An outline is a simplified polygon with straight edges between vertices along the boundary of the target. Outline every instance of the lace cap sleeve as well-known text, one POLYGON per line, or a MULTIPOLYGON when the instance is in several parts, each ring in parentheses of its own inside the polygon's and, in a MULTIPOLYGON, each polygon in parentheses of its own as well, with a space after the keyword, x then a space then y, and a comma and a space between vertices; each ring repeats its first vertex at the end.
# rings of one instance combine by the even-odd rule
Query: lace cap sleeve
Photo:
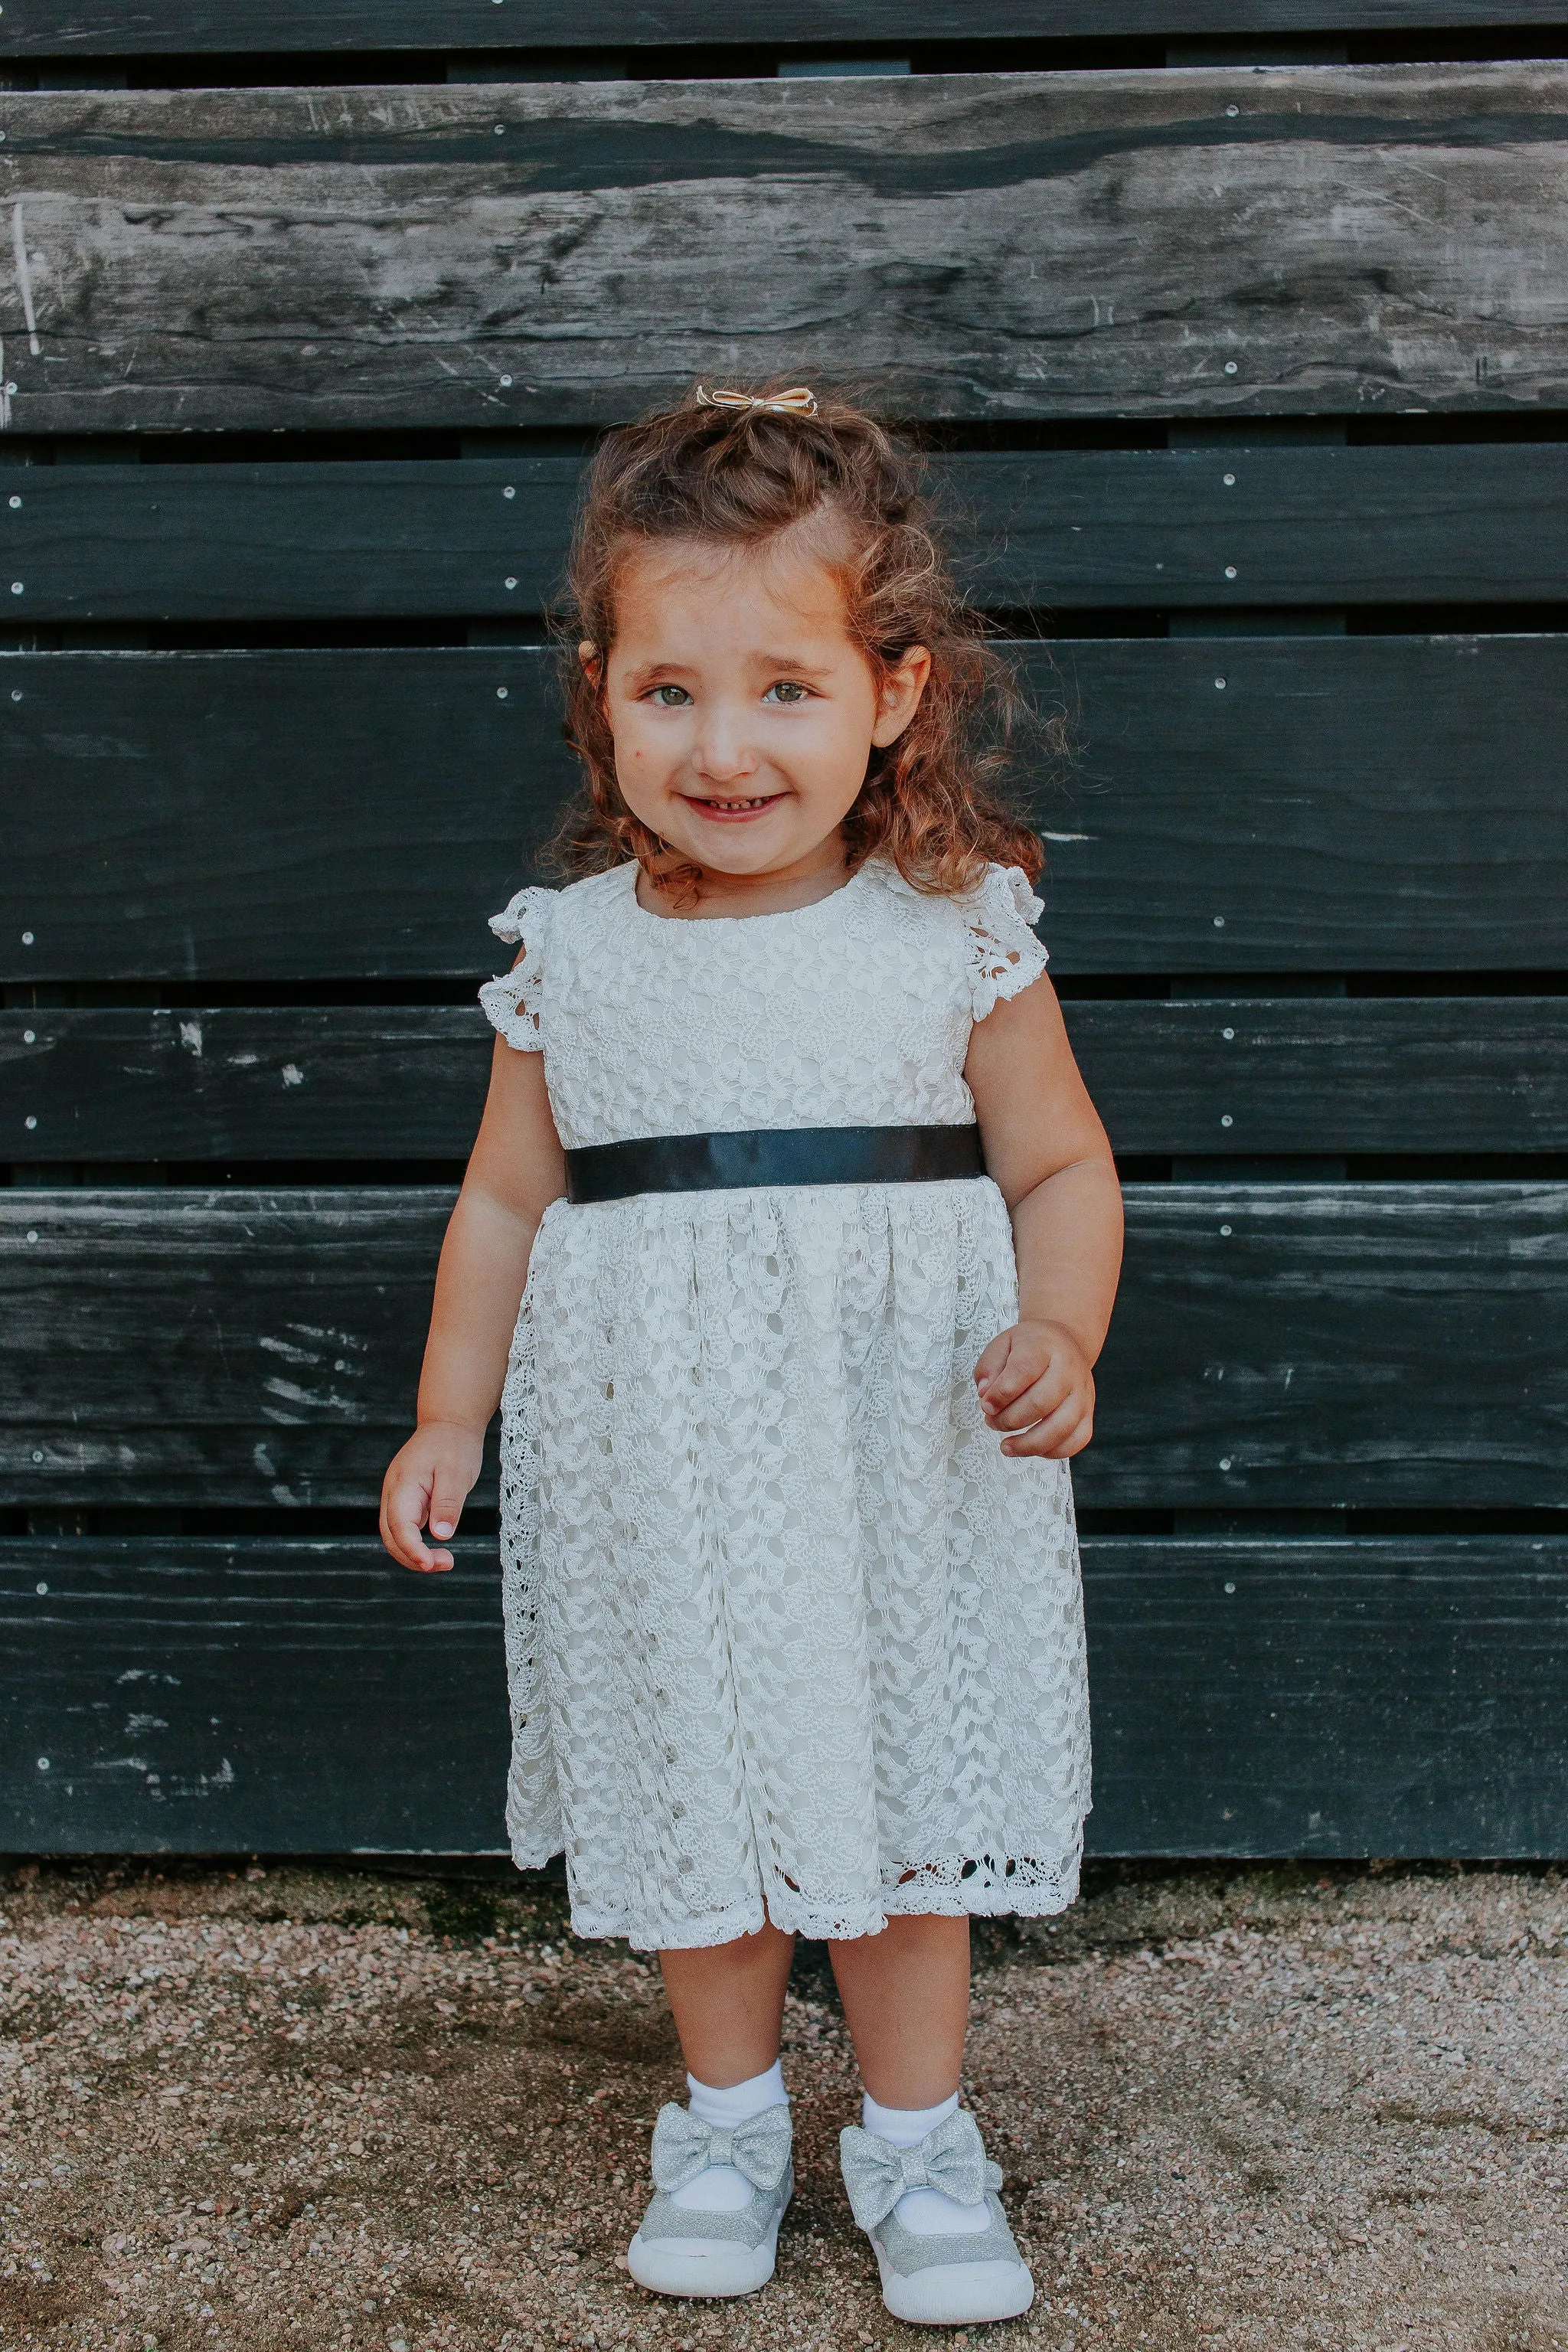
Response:
POLYGON ((1047 964, 1047 953, 1032 929, 1044 909, 1021 867, 993 866, 963 903, 970 950, 970 976, 973 1018, 982 1021, 1001 999, 1011 998, 1038 978, 1047 964))
POLYGON ((541 1026, 542 988, 551 911, 555 892, 531 886, 517 892, 504 910, 489 919, 489 929, 504 942, 521 942, 523 954, 510 971, 482 985, 479 992, 479 1002, 491 1023, 510 1046, 521 1051, 541 1051, 544 1043, 541 1026))

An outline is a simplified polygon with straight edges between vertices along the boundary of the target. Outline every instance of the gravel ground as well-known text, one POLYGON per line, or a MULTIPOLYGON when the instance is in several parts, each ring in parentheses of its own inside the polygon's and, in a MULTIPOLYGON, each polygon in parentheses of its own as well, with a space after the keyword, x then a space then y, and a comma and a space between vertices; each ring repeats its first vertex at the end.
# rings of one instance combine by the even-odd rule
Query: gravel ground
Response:
MULTIPOLYGON (((620 1947, 574 1942, 558 1886, 508 1875, 413 1879, 359 1868, 24 1864, 0 1872, 0 2344, 124 2352, 355 2346, 387 2352, 521 2352, 531 2347, 854 2347, 920 2342, 881 2309, 869 2252, 849 2221, 834 2164, 837 2127, 852 2115, 853 2069, 820 1947, 801 1949, 785 2031, 801 2182, 770 2289, 740 2305, 669 2305, 642 2295, 617 2259, 643 2206, 648 2124, 682 2077, 655 1969, 620 1947)), ((980 1931, 968 2092, 1008 2177, 1005 2196, 1040 2288, 1029 2318, 973 2335, 993 2346, 1403 2351, 1568 2347, 1568 1891, 1557 1872, 1383 1869, 1359 1871, 1098 1870, 1078 1910, 1048 1927, 980 1931)))

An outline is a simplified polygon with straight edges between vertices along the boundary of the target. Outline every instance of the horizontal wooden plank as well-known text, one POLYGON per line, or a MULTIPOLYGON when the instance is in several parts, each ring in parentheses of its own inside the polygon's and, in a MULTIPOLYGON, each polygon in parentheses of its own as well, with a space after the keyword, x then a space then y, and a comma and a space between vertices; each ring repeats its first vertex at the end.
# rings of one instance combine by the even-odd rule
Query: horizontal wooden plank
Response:
MULTIPOLYGON (((832 44, 854 49, 953 39, 955 19, 942 0, 773 0, 765 19, 739 25, 732 15, 720 18, 711 0, 597 0, 565 22, 554 0, 8 0, 0 25, 0 58, 380 51, 413 49, 493 51, 500 41, 514 48, 637 48, 761 40, 767 47, 832 44)), ((1421 28, 1552 25, 1560 21, 1559 0, 985 0, 966 9, 962 29, 966 39, 1118 38, 1421 28)))
MULTIPOLYGON (((484 918, 510 894, 573 782, 546 656, 518 648, 157 655, 0 654, 0 749, 7 782, 7 855, 0 880, 0 978, 8 982, 471 973, 494 964, 484 918)), ((1556 968, 1568 937, 1568 814, 1561 786, 1561 712, 1568 697, 1568 637, 1367 638, 1058 641, 1017 649, 1040 703, 1069 709, 1079 752, 1070 777, 1036 776, 1032 807, 1049 847, 1045 932, 1062 972, 1556 968)))
MULTIPOLYGON (((1521 1153, 1568 1150, 1568 997, 1212 999, 1201 1002, 1069 1001, 1065 1008, 1073 1045, 1117 1150, 1128 1153, 1521 1153)), ((493 1034, 476 1008, 324 1006, 165 1010, 53 1007, 0 1013, 0 1160, 42 1162, 463 1159, 472 1145, 487 1085, 493 1034)))
MULTIPOLYGON (((1253 606, 1555 599, 1568 591, 1568 444, 968 454, 937 459, 931 486, 951 520, 955 555, 973 601, 994 608, 1253 606)), ((30 467, 9 478, 0 513, 0 570, 22 622, 448 615, 493 619, 542 613, 561 591, 579 471, 575 457, 555 454, 501 460, 30 467)))
MULTIPOLYGON (((484 1851, 501 1849, 507 1728, 493 1544, 459 1541, 459 1567, 442 1580, 411 1578, 368 1539, 59 1538, 0 1540, 0 1844, 14 1852, 484 1851)), ((1352 1539, 1088 1538, 1084 1549, 1095 1756, 1089 1851, 1100 1854, 1560 1856, 1568 1797, 1568 1750, 1560 1696, 1568 1663, 1568 1542, 1494 1536, 1352 1539)))
MULTIPOLYGON (((1130 1185, 1128 1273, 1100 1378, 1100 1433, 1075 1476, 1089 1505, 1245 1509, 1360 1505, 1483 1507, 1567 1504, 1568 1185, 1542 1183, 1130 1185)), ((234 1190, 16 1191, 0 1194, 0 1488, 22 1504, 373 1506, 384 1465, 409 1425, 437 1249, 452 1195, 444 1188, 264 1192, 234 1190)))
POLYGON ((503 1851, 508 1724, 494 1548, 469 1544, 450 1576, 419 1579, 394 1566, 374 1540, 0 1541, 0 1617, 9 1667, 0 1713, 9 1798, 0 1795, 0 1837, 18 1851, 503 1851))
POLYGON ((1088 1538, 1085 1548, 1095 1800, 1089 1850, 1100 1854, 1559 1856, 1568 1823, 1568 1737, 1560 1699, 1568 1656, 1568 1543, 1562 1538, 1481 1536, 1328 1540, 1088 1538))
POLYGON ((1568 327, 1552 295, 1568 264, 1568 68, 1555 63, 855 78, 6 95, 0 196, 21 226, 35 325, 5 339, 8 421, 26 432, 413 425, 469 426, 611 421, 716 373, 869 379, 892 411, 931 417, 1129 416, 1540 406, 1568 389, 1568 327))

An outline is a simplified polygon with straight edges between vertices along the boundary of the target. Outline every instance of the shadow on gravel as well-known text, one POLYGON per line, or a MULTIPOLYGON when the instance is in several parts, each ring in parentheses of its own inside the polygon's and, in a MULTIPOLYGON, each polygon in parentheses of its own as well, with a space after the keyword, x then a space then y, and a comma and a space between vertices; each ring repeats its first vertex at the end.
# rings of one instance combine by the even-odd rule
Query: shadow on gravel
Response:
MULTIPOLYGON (((277 2352, 280 2346, 370 2352, 553 2352, 561 2345, 849 2348, 921 2340, 888 2317, 836 2173, 837 2134, 858 2094, 825 1946, 798 1948, 784 2035, 800 2179, 772 2286, 742 2305, 676 2305, 642 2296, 618 2262, 645 2202, 647 2132, 659 2102, 682 2091, 679 2055, 650 1958, 571 1937, 561 1878, 490 1860, 16 1861, 0 1865, 1 2344, 92 2352, 277 2352)), ((1258 2352, 1561 2352, 1568 2344, 1568 1895, 1554 1869, 1097 1864, 1074 1910, 1056 1921, 979 1923, 967 2093, 1008 2176, 1004 2195, 1039 2288, 1028 2318, 985 2333, 989 2345, 1184 2352, 1220 2345, 1258 2352)))

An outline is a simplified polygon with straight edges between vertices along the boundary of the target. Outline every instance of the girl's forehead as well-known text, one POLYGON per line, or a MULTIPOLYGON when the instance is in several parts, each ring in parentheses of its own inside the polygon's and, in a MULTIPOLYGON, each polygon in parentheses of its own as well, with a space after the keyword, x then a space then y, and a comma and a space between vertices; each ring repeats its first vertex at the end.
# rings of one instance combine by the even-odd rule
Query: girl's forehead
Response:
POLYGON ((847 612, 842 576, 819 532, 811 535, 797 526, 760 541, 738 542, 700 538, 649 541, 629 547, 616 571, 614 598, 617 632, 641 631, 672 621, 678 613, 745 608, 775 615, 785 614, 816 629, 845 630, 847 612))

